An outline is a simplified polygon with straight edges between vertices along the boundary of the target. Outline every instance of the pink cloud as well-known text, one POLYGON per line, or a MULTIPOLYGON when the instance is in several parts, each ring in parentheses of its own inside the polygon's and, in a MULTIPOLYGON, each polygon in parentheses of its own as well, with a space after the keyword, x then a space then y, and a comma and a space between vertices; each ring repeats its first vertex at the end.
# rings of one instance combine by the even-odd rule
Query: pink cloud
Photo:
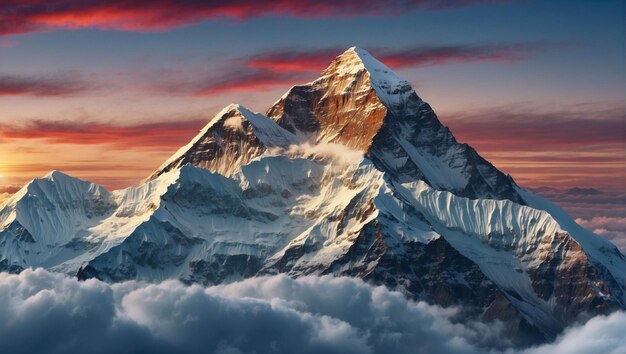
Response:
MULTIPOLYGON (((378 59, 394 69, 412 67, 436 66, 451 63, 492 62, 514 62, 526 59, 531 55, 549 48, 549 44, 505 44, 467 45, 445 46, 419 46, 394 49, 370 48, 370 52, 378 59)), ((277 72, 317 72, 327 66, 330 61, 346 48, 326 48, 315 50, 300 51, 290 50, 279 50, 266 53, 262 53, 247 60, 248 67, 267 69, 277 72)))
POLYGON ((197 23, 208 20, 228 18, 238 20, 242 20, 265 15, 285 15, 308 18, 325 17, 347 17, 359 15, 387 15, 419 10, 434 10, 446 8, 467 6, 488 1, 482 0, 437 1, 433 0, 384 0, 366 3, 354 0, 319 1, 313 0, 294 1, 288 0, 270 0, 261 2, 249 0, 217 1, 204 1, 184 0, 180 1, 152 0, 123 1, 119 0, 106 1, 102 0, 88 1, 64 0, 50 2, 42 0, 2 0, 0 4, 0 35, 7 35, 54 29, 100 28, 133 31, 144 31, 165 30, 197 23))

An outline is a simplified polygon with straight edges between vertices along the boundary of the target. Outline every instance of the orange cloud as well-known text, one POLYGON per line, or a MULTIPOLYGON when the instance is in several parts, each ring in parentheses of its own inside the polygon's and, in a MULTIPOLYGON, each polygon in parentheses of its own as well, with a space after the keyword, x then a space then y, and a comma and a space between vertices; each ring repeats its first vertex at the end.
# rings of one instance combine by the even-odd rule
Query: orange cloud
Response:
POLYGON ((16 125, 0 124, 0 138, 7 140, 44 140, 48 144, 67 144, 90 145, 106 144, 115 149, 140 148, 166 148, 184 145, 206 122, 205 120, 190 120, 167 122, 144 123, 133 125, 124 126, 101 123, 70 121, 55 121, 35 120, 24 124, 16 125))
POLYGON ((216 95, 233 92, 257 92, 264 89, 279 86, 291 86, 293 83, 301 80, 310 79, 310 75, 306 75, 298 72, 287 72, 279 73, 269 70, 249 68, 244 67, 238 70, 232 70, 219 76, 215 76, 210 74, 204 76, 200 75, 183 79, 179 78, 175 78, 167 79, 163 82, 151 84, 152 90, 162 93, 191 96, 205 96, 216 95))

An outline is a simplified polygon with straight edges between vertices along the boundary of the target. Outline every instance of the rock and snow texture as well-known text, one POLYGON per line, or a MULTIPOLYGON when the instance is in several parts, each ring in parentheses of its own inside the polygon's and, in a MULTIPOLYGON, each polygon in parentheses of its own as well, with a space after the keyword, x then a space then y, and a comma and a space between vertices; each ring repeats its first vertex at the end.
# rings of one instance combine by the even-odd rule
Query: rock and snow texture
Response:
POLYGON ((327 274, 356 277, 401 291, 409 297, 445 306, 462 306, 466 317, 502 321, 509 336, 522 345, 553 337, 567 325, 583 317, 625 309, 626 260, 614 245, 580 228, 562 210, 524 190, 476 153, 474 149, 457 141, 410 85, 362 49, 352 48, 336 58, 317 81, 291 88, 264 116, 234 104, 225 108, 187 145, 179 150, 140 186, 113 192, 56 172, 30 183, 0 208, 0 269, 13 272, 37 266, 86 278, 94 277, 111 282, 130 280, 158 281, 174 278, 190 283, 217 284, 255 276, 284 273, 294 277, 327 274))
POLYGON ((153 179, 173 169, 179 168, 188 163, 197 166, 226 175, 230 175, 248 162, 264 153, 268 148, 285 147, 297 143, 296 137, 291 133, 285 130, 266 117, 250 111, 242 106, 232 104, 222 110, 209 122, 189 144, 181 148, 156 171, 149 179, 153 179))
POLYGON ((520 203, 524 202, 516 191, 514 182, 481 157, 468 145, 458 143, 449 130, 439 120, 428 104, 421 100, 407 82, 401 79, 389 68, 362 49, 351 48, 334 60, 318 79, 311 83, 294 87, 268 110, 267 114, 281 126, 297 135, 318 143, 338 143, 366 153, 378 167, 399 181, 406 182, 421 180, 438 189, 473 198, 508 199, 520 203))

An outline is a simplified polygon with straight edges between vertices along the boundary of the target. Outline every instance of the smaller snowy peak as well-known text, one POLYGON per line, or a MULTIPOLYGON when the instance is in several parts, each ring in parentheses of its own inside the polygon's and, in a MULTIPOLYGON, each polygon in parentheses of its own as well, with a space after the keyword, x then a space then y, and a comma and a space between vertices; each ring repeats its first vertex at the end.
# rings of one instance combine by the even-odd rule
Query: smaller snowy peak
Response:
POLYGON ((99 195, 109 195, 110 192, 98 184, 72 176, 66 173, 57 170, 53 170, 44 176, 33 180, 25 187, 36 185, 40 186, 44 184, 49 185, 55 185, 59 188, 62 188, 78 190, 87 190, 99 195))
POLYGON ((43 182, 62 183, 68 183, 89 184, 93 184, 93 183, 86 181, 80 179, 58 170, 53 170, 40 178, 35 178, 32 182, 38 183, 39 181, 43 182))
POLYGON ((282 128, 275 122, 261 114, 253 112, 239 104, 231 104, 223 109, 211 119, 209 123, 186 145, 181 148, 158 169, 148 180, 152 180, 164 173, 181 167, 186 164, 204 168, 227 175, 232 173, 255 157, 259 156, 269 148, 290 146, 299 142, 295 135, 282 128))
MULTIPOLYGON (((262 114, 253 112, 240 105, 235 105, 234 108, 241 118, 250 123, 258 139, 267 147, 286 147, 299 142, 297 137, 292 133, 282 128, 275 122, 262 114)), ((243 124, 237 126, 241 127, 243 124)))
POLYGON ((78 225, 83 225, 94 222, 102 216, 112 211, 115 206, 113 195, 100 185, 76 178, 58 171, 53 171, 43 177, 32 180, 13 196, 0 210, 0 232, 13 221, 17 222, 36 239, 47 244, 61 244, 68 241, 75 236, 74 229, 78 225))
POLYGON ((59 197, 68 198, 81 198, 85 195, 82 193, 88 193, 92 195, 102 196, 104 198, 110 198, 110 192, 98 184, 83 180, 57 170, 53 170, 42 177, 33 179, 25 185, 8 200, 5 204, 7 206, 15 204, 21 200, 26 196, 31 196, 49 197, 54 194, 59 197))

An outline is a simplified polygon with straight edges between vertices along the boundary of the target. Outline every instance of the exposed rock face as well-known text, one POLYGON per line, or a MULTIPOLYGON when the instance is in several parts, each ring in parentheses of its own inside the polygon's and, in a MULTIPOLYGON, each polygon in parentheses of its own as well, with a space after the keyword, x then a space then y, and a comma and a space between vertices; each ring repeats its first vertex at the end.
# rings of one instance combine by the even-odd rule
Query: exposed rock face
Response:
MULTIPOLYGON (((295 86, 272 107, 268 111, 267 115, 276 121, 279 125, 293 133, 318 143, 337 143, 364 152, 368 150, 388 111, 386 107, 381 101, 372 85, 370 73, 365 69, 356 51, 348 51, 333 61, 327 69, 323 71, 320 78, 310 84, 295 86)), ((409 84, 405 82, 401 89, 410 90, 409 84)))
POLYGON ((558 320, 568 323, 578 320, 582 313, 593 313, 608 314, 623 307, 624 290, 613 277, 600 267, 595 266, 579 245, 568 234, 558 232, 552 235, 544 235, 537 250, 537 254, 532 261, 532 265, 528 270, 534 290, 540 298, 547 301, 553 299, 555 304, 553 311, 558 320), (603 294, 615 294, 614 299, 603 295, 603 294))
POLYGON ((626 308, 626 260, 613 244, 580 228, 560 209, 519 187, 466 144, 460 144, 409 84, 360 48, 352 48, 334 60, 317 81, 290 89, 264 116, 235 105, 225 108, 188 144, 171 157, 141 186, 111 193, 98 186, 56 172, 30 184, 0 208, 0 270, 18 272, 27 266, 40 266, 85 278, 93 277, 112 282, 134 279, 153 281, 175 278, 190 283, 214 284, 267 274, 351 276, 398 290, 412 298, 463 309, 461 320, 503 321, 507 335, 520 346, 554 337, 566 326, 580 318, 626 308), (335 153, 310 156, 299 151, 312 148, 325 146, 335 153), (350 148, 350 157, 337 155, 350 148))
POLYGON ((160 167, 149 179, 153 179, 165 173, 189 163, 193 165, 226 175, 230 175, 248 162, 264 153, 268 148, 277 147, 286 147, 297 142, 296 137, 292 134, 286 131, 264 116, 251 112, 245 108, 238 105, 230 105, 216 115, 206 127, 187 145, 182 148, 160 167))
POLYGON ((338 143, 366 153, 378 167, 400 182, 409 182, 419 179, 438 189, 450 191, 458 195, 474 198, 507 199, 520 203, 524 203, 515 190, 515 183, 480 156, 468 145, 458 143, 449 130, 439 120, 428 104, 421 100, 408 83, 400 78, 390 69, 362 49, 351 48, 333 61, 317 80, 311 83, 294 87, 268 110, 267 114, 285 129, 319 143, 338 143))

